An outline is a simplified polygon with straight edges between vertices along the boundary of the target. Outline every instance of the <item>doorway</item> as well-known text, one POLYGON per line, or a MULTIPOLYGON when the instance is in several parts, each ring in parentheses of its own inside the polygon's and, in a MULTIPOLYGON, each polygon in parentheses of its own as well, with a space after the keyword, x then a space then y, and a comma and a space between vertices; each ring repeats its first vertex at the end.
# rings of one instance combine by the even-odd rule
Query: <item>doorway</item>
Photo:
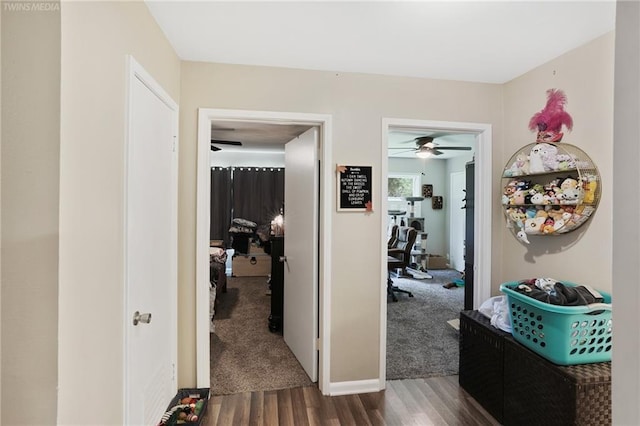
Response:
MULTIPOLYGON (((382 124, 382 163, 381 182, 382 194, 388 194, 387 179, 389 172, 388 150, 389 146, 389 133, 391 129, 404 129, 418 131, 428 129, 435 132, 448 133, 466 133, 474 135, 476 141, 475 160, 477 166, 475 170, 475 180, 480 183, 476 187, 476 214, 474 218, 474 232, 476 245, 482 250, 476 250, 474 262, 475 266, 473 296, 472 305, 476 308, 490 296, 491 287, 491 237, 490 233, 491 203, 491 126, 487 124, 475 123, 445 122, 438 122, 422 120, 398 119, 384 118, 382 124)), ((380 376, 382 381, 386 378, 387 352, 387 307, 386 286, 382 284, 383 292, 381 299, 381 319, 380 376)), ((384 240, 382 246, 386 245, 387 215, 381 215, 381 234, 384 240)), ((382 252, 380 278, 386 282, 387 276, 386 263, 383 258, 387 254, 382 252)), ((385 213, 389 208, 387 200, 383 195, 382 200, 382 209, 385 213)))
POLYGON ((196 248, 196 307, 197 385, 207 387, 210 379, 209 320, 208 288, 209 284, 208 268, 209 262, 209 217, 210 199, 209 154, 211 142, 211 121, 216 120, 231 120, 267 123, 307 125, 320 128, 319 142, 320 178, 318 182, 320 187, 319 200, 320 221, 319 226, 320 231, 314 243, 319 247, 318 258, 318 282, 322 283, 317 290, 318 294, 318 338, 328 343, 321 346, 318 355, 318 386, 323 393, 329 389, 329 376, 324 373, 329 371, 329 343, 328 335, 330 320, 330 312, 323 300, 330 291, 330 232, 321 232, 325 229, 330 229, 331 183, 332 173, 329 161, 331 157, 331 116, 315 114, 236 110, 200 109, 198 121, 198 152, 196 248))

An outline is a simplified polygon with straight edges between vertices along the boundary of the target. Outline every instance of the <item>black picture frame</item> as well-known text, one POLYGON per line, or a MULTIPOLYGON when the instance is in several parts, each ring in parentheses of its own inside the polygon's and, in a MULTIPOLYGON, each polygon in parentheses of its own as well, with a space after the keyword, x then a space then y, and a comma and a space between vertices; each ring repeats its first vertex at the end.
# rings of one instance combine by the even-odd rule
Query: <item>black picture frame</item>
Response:
POLYGON ((422 187, 422 196, 425 198, 431 198, 433 195, 433 185, 429 184, 423 184, 422 187))
POLYGON ((435 210, 442 209, 443 207, 443 197, 441 196, 433 196, 432 201, 432 208, 435 210))
POLYGON ((373 212, 372 201, 372 193, 373 171, 372 166, 361 166, 337 165, 336 169, 337 173, 337 182, 338 186, 337 195, 337 210, 340 212, 373 212))

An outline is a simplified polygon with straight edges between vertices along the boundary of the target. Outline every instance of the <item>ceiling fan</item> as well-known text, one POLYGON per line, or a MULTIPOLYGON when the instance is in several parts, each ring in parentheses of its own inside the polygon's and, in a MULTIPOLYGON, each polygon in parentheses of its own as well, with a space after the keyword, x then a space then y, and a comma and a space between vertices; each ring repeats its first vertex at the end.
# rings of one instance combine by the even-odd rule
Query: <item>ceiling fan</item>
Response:
POLYGON ((214 145, 227 145, 238 146, 242 146, 242 142, 238 141, 222 140, 215 139, 211 139, 211 151, 219 151, 223 149, 214 145))
POLYGON ((407 149, 404 147, 390 147, 389 150, 400 149, 405 151, 397 152, 396 154, 413 151, 419 158, 426 158, 443 154, 442 150, 452 150, 467 151, 472 149, 471 147, 461 146, 444 146, 436 145, 433 141, 439 136, 419 136, 412 140, 410 140, 402 143, 415 142, 417 148, 407 149))

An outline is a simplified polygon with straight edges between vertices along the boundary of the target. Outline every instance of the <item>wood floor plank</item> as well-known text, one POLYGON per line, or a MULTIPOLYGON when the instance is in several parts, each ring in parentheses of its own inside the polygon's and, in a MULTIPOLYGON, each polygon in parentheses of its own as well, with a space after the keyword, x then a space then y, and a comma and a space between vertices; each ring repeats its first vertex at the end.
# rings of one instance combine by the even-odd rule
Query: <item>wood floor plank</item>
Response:
POLYGON ((209 402, 207 406, 207 410, 205 414, 205 417, 201 423, 206 426, 215 426, 217 423, 223 398, 221 395, 219 395, 210 397, 209 402))
POLYGON ((356 425, 355 419, 349 405, 348 396, 343 395, 332 397, 338 418, 340 424, 345 426, 356 425))
POLYGON ((371 426, 365 407, 359 395, 348 395, 347 400, 348 404, 356 425, 371 426))
POLYGON ((263 426, 349 426, 353 425, 394 426, 418 425, 423 426, 499 426, 499 423, 459 386, 457 376, 437 378, 397 380, 387 382, 385 391, 353 395, 331 396, 323 396, 316 386, 311 386, 273 391, 259 391, 232 395, 212 396, 209 403, 203 426, 234 426, 238 425, 263 426))
POLYGON ((310 426, 321 426, 325 424, 322 409, 322 396, 319 390, 316 386, 307 386, 302 388, 304 403, 307 413, 307 418, 310 426))
POLYGON ((249 418, 249 426, 264 426, 264 392, 258 391, 260 392, 253 392, 251 396, 251 400, 249 418))
POLYGON ((464 403, 465 396, 462 389, 458 386, 453 386, 453 383, 449 382, 443 377, 432 378, 431 384, 439 386, 442 391, 440 394, 449 396, 451 402, 449 405, 452 410, 456 413, 461 420, 471 424, 477 420, 477 416, 473 416, 476 414, 471 412, 469 405, 464 403))
POLYGON ((447 425, 453 425, 460 424, 455 414, 450 411, 447 400, 442 398, 430 385, 429 387, 428 379, 423 379, 416 382, 418 387, 430 403, 442 418, 447 425))
POLYGON ((232 395, 227 395, 223 398, 218 417, 216 425, 228 425, 233 424, 234 417, 237 409, 239 399, 242 394, 236 394, 232 395))
POLYGON ((459 385, 457 376, 441 377, 448 385, 451 392, 455 392, 458 396, 460 406, 468 412, 471 417, 478 420, 478 424, 487 425, 494 425, 498 426, 501 424, 495 420, 490 413, 489 413, 470 395, 463 389, 459 385))
POLYGON ((336 407, 335 408, 334 397, 326 396, 322 395, 321 398, 321 419, 324 424, 340 424, 336 407))
POLYGON ((265 426, 272 425, 276 425, 279 423, 278 410, 278 399, 276 391, 266 391, 263 396, 264 400, 263 422, 265 426))
POLYGON ((445 420, 427 397, 421 390, 419 385, 422 379, 414 379, 412 380, 407 380, 405 386, 419 405, 422 411, 427 417, 428 424, 436 426, 445 425, 447 424, 445 420))
POLYGON ((291 398, 291 402, 293 418, 293 423, 297 426, 302 426, 309 425, 309 422, 307 414, 307 408, 305 404, 304 394, 302 388, 290 388, 291 398))
POLYGON ((292 403, 291 398, 291 393, 290 389, 283 389, 276 392, 277 396, 278 418, 280 426, 295 426, 293 415, 292 403))
POLYGON ((395 389, 394 381, 390 381, 386 383, 386 387, 384 395, 383 408, 381 411, 384 419, 388 424, 401 425, 409 422, 411 417, 407 415, 404 403, 399 397, 395 389))

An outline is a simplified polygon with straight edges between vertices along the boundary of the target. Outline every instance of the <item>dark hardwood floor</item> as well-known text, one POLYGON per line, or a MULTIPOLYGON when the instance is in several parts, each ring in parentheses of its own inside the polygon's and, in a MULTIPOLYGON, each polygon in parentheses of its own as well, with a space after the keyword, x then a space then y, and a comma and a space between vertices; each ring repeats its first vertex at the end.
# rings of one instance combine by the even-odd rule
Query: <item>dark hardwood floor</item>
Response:
POLYGON ((458 376, 449 376, 423 379, 412 379, 388 381, 386 390, 379 392, 355 395, 335 396, 330 397, 322 395, 316 386, 312 386, 269 391, 260 391, 211 397, 202 426, 257 425, 269 426, 338 425, 414 425, 418 426, 439 425, 498 425, 500 424, 458 385, 458 376))

